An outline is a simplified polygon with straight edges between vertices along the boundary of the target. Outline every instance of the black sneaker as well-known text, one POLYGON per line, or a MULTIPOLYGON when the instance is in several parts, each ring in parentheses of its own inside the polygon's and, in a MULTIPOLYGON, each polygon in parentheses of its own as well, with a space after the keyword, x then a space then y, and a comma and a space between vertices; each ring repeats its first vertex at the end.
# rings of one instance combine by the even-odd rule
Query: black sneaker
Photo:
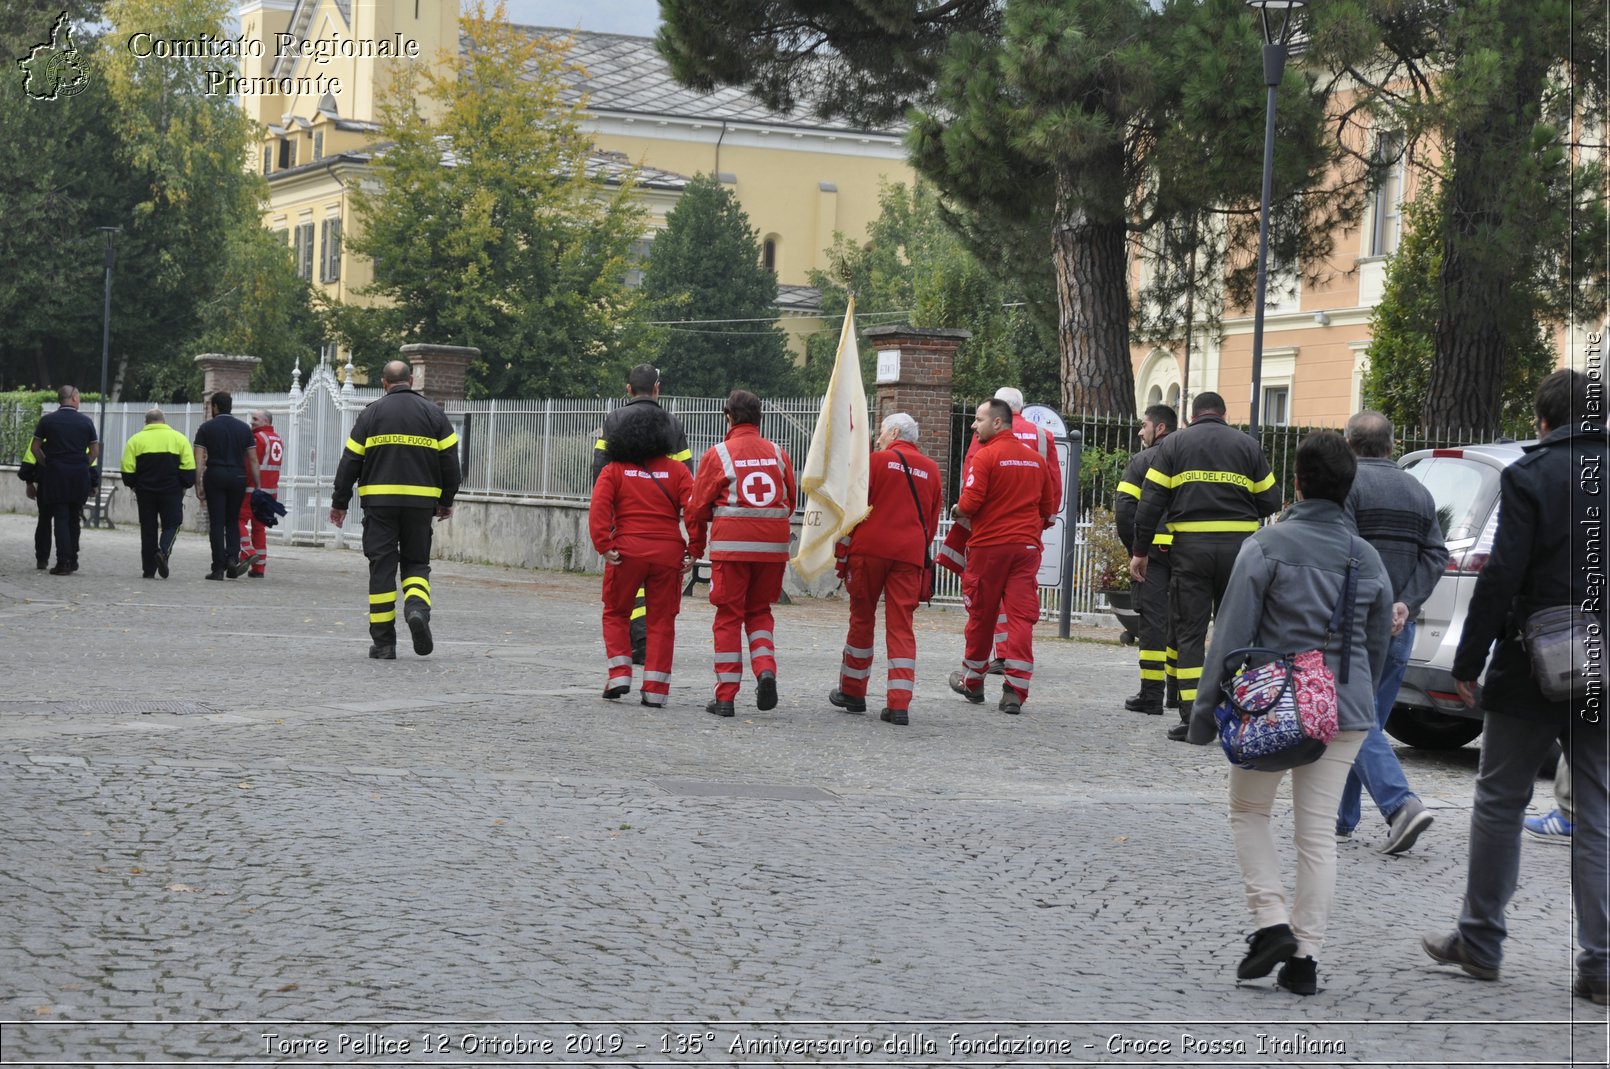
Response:
POLYGON ((225 572, 221 570, 216 570, 208 573, 205 577, 206 580, 221 581, 225 579, 225 572))
POLYGON ((863 698, 849 696, 834 688, 828 695, 828 700, 831 705, 853 713, 864 713, 867 709, 863 698))
POLYGON ((631 690, 630 685, 619 685, 612 687, 607 687, 603 692, 603 698, 607 700, 615 701, 627 694, 631 690))
POLYGON ((415 599, 405 610, 404 616, 411 633, 414 652, 419 656, 428 656, 433 650, 433 640, 429 624, 429 611, 415 599))
POLYGON ((763 671, 758 678, 756 704, 757 710, 768 711, 775 708, 778 702, 777 685, 774 673, 767 671, 763 671))
POLYGON ((1292 957, 1281 966, 1276 976, 1275 985, 1298 995, 1313 995, 1317 993, 1317 964, 1312 957, 1292 957))
POLYGON ((1246 938, 1250 949, 1237 967, 1237 978, 1243 980, 1265 977, 1279 964, 1287 961, 1294 956, 1298 948, 1298 942, 1289 925, 1279 924, 1260 929, 1246 938))
POLYGON ((396 660, 395 644, 372 644, 368 655, 370 659, 387 660, 396 660))
POLYGON ((156 569, 157 573, 161 578, 165 579, 169 578, 170 573, 169 560, 169 554, 160 550, 156 553, 156 569))
POLYGON ((730 718, 735 715, 734 703, 731 701, 711 700, 705 707, 707 713, 723 717, 730 718))
POLYGON ((901 726, 909 725, 908 710, 899 710, 884 708, 880 714, 880 720, 894 725, 901 726))

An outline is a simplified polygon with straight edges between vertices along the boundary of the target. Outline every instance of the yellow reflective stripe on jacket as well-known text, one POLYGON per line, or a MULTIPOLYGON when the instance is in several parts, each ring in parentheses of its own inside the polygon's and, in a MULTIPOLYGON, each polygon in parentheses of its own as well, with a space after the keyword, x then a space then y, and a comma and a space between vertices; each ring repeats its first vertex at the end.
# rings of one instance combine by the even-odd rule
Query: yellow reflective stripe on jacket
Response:
POLYGON ((1167 523, 1168 531, 1176 533, 1195 533, 1254 532, 1258 530, 1260 524, 1255 520, 1228 520, 1224 521, 1183 521, 1167 523))
POLYGON ((1165 546, 1172 545, 1174 539, 1172 534, 1162 532, 1158 532, 1154 535, 1153 542, 1153 546, 1165 546))
POLYGON ((349 437, 346 442, 346 449, 358 456, 363 456, 365 452, 365 446, 359 443, 355 440, 349 437))
MULTIPOLYGON (((398 445, 441 450, 456 444, 458 440, 456 432, 443 439, 438 439, 426 436, 398 434, 373 435, 366 438, 362 448, 355 450, 361 454, 369 448, 380 446, 398 445)), ((353 444, 349 438, 349 447, 353 444)))
POLYGON ((691 460, 691 449, 682 449, 682 450, 669 454, 667 458, 673 461, 684 462, 691 460))
POLYGON ((607 451, 607 441, 601 437, 595 441, 595 450, 603 451, 607 451))
POLYGON ((439 498, 442 492, 440 487, 399 484, 368 484, 359 486, 358 491, 360 497, 376 495, 390 495, 428 497, 439 498))
POLYGON ((1162 473, 1155 468, 1149 468, 1145 476, 1148 481, 1156 483, 1168 489, 1172 489, 1174 485, 1170 477, 1162 473))
POLYGON ((1153 478, 1166 487, 1173 489, 1189 483, 1199 482, 1226 483, 1238 486, 1253 494, 1260 493, 1274 486, 1274 477, 1272 473, 1255 482, 1247 476, 1236 472, 1217 470, 1191 470, 1178 473, 1171 477, 1165 476, 1153 469, 1148 472, 1148 478, 1153 478))
POLYGON ((1117 492, 1130 495, 1138 500, 1141 495, 1141 489, 1140 487, 1126 481, 1120 481, 1115 488, 1117 492))

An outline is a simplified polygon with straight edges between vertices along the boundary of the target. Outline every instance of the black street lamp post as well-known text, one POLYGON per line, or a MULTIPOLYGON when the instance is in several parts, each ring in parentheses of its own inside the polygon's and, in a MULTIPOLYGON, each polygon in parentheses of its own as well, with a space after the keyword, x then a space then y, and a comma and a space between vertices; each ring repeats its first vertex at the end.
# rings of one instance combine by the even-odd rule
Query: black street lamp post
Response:
POLYGON ((1268 248, 1275 138, 1276 93, 1282 79, 1297 18, 1297 11, 1305 5, 1306 0, 1247 0, 1247 5, 1259 12, 1264 44, 1262 54, 1267 100, 1254 318, 1251 378, 1250 433, 1256 438, 1260 433, 1261 379, 1267 276, 1268 248))
MULTIPOLYGON (((101 359, 99 413, 97 433, 102 453, 99 465, 100 478, 107 478, 107 461, 105 432, 106 403, 108 390, 110 317, 113 269, 115 262, 115 236, 122 228, 114 226, 104 226, 96 228, 106 234, 104 269, 103 340, 101 359)), ((98 525, 101 521, 101 495, 97 492, 92 513, 92 523, 98 525)))

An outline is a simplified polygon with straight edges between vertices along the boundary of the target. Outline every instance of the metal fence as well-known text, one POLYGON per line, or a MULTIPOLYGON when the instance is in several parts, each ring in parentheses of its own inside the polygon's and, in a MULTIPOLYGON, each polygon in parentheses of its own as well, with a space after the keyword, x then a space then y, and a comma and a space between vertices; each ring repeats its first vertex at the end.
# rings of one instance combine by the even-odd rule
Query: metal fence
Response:
MULTIPOLYGON (((487 400, 448 403, 445 411, 459 433, 465 492, 577 502, 590 499, 592 454, 606 415, 626 399, 555 398, 539 400, 487 400)), ((255 408, 269 411, 287 446, 280 494, 290 513, 275 534, 278 538, 305 541, 332 537, 326 516, 335 468, 356 413, 381 392, 341 384, 327 365, 310 372, 307 390, 302 389, 298 372, 289 393, 236 395, 236 415, 243 419, 255 408)), ((1111 508, 1117 480, 1138 443, 1134 418, 1098 414, 1067 417, 1068 428, 1083 433, 1080 487, 1072 555, 1074 613, 1101 613, 1106 607, 1094 582, 1098 571, 1090 546, 1091 515, 1096 508, 1111 508)), ((763 400, 762 434, 785 448, 797 470, 804 464, 820 408, 820 396, 763 400)), ((662 397, 661 404, 682 422, 695 462, 725 435, 724 398, 662 397)), ((127 439, 143 426, 147 402, 119 402, 106 405, 104 440, 108 470, 115 470, 127 439)), ((1289 501, 1295 447, 1311 427, 1267 426, 1260 432, 1265 451, 1289 501)), ((955 500, 973 405, 958 401, 953 419, 953 455, 947 501, 955 500)), ((1470 432, 1431 433, 1416 431, 1398 435, 1401 452, 1478 440, 1470 432)), ((163 405, 168 423, 190 439, 205 416, 200 404, 163 405)), ((960 604, 960 579, 941 568, 936 585, 936 602, 960 604)), ((0 438, 27 440, 20 410, 0 410, 0 438)), ((1040 589, 1042 610, 1047 617, 1059 611, 1059 590, 1049 587, 1040 589)), ((85 413, 99 419, 99 405, 87 403, 85 413)), ((943 520, 938 534, 941 542, 950 525, 943 520)))
MULTIPOLYGON (((465 490, 474 492, 531 496, 557 500, 585 501, 591 497, 593 450, 608 412, 628 402, 624 399, 559 398, 540 400, 493 400, 450 402, 445 409, 460 435, 465 490)), ((805 461, 822 400, 818 397, 769 399, 762 402, 761 434, 782 446, 798 471, 805 461)), ((707 449, 721 441, 727 432, 723 398, 662 397, 659 402, 682 422, 695 464, 707 449)))

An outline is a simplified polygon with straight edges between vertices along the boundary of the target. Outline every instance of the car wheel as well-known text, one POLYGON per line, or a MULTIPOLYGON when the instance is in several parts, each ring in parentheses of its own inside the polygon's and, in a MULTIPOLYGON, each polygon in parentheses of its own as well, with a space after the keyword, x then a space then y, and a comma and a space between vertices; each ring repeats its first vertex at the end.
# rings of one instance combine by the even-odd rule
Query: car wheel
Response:
POLYGON ((1455 749, 1463 746, 1480 735, 1483 726, 1480 720, 1451 716, 1428 710, 1398 706, 1391 714, 1385 727, 1386 732, 1394 738, 1410 746, 1425 749, 1455 749))

